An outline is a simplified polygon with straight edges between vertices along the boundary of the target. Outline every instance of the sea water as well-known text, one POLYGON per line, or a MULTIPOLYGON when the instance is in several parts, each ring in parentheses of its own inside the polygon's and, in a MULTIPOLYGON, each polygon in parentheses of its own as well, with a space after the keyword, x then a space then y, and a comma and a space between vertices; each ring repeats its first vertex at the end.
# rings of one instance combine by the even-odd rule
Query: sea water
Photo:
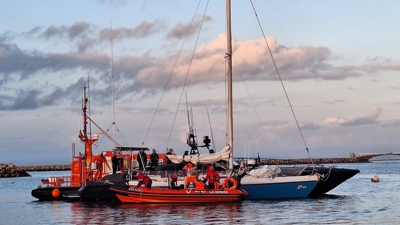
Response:
POLYGON ((244 201, 239 203, 207 204, 148 204, 138 205, 134 204, 65 202, 59 201, 40 202, 31 196, 31 190, 36 188, 41 179, 51 176, 68 175, 70 172, 29 172, 33 177, 13 178, 0 178, 0 224, 136 224, 285 224, 400 224, 400 196, 399 192, 400 184, 400 161, 395 161, 355 164, 337 164, 341 168, 355 168, 360 170, 361 172, 331 191, 325 197, 313 198, 266 201, 244 201), (377 183, 371 182, 371 178, 377 175, 381 180, 377 183))

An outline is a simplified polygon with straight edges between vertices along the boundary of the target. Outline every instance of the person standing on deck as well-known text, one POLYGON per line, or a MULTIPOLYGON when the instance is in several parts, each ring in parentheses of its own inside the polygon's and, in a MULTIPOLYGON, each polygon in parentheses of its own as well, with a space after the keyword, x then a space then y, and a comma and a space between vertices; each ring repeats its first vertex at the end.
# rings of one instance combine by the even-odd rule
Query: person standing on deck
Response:
POLYGON ((137 155, 137 160, 139 164, 139 168, 140 170, 145 168, 147 163, 147 155, 144 151, 144 149, 141 149, 137 155))
POLYGON ((159 158, 158 153, 157 155, 155 148, 154 150, 153 148, 152 153, 150 156, 150 160, 152 168, 153 166, 157 166, 159 161, 159 158))
MULTIPOLYGON (((173 150, 171 147, 166 154, 167 155, 174 155, 173 150)), ((167 164, 172 164, 172 161, 167 157, 166 156, 167 160, 167 164)))
POLYGON ((113 174, 117 174, 116 173, 118 169, 118 162, 117 153, 118 152, 114 151, 112 159, 112 166, 113 174))

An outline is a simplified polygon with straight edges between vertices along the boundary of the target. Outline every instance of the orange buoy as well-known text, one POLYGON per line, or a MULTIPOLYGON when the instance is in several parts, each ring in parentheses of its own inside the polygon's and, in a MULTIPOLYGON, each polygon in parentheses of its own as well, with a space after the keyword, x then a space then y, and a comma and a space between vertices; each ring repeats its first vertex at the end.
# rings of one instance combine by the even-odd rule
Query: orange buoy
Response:
POLYGON ((375 177, 371 178, 371 182, 379 182, 379 177, 377 176, 373 176, 375 177))
POLYGON ((59 189, 57 188, 56 188, 52 191, 52 195, 54 198, 58 198, 60 195, 61 194, 59 189))

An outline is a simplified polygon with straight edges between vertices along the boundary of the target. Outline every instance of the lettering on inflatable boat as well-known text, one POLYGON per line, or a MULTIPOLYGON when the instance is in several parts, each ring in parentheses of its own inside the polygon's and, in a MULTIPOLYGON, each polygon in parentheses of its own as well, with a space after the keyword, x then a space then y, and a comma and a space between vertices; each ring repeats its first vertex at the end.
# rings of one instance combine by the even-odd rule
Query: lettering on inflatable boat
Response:
POLYGON ((229 192, 222 190, 219 190, 215 191, 210 191, 210 194, 226 194, 229 192))
POLYGON ((308 186, 298 185, 297 189, 306 189, 307 187, 308 186))

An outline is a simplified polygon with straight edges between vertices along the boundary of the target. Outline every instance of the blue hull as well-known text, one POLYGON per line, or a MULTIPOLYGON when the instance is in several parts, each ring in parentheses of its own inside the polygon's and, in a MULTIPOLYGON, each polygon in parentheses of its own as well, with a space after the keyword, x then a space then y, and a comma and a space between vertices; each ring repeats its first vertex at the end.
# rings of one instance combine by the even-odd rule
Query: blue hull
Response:
POLYGON ((246 190, 249 194, 246 200, 256 200, 275 199, 298 198, 304 198, 308 196, 316 186, 318 182, 316 181, 305 181, 301 182, 286 183, 264 184, 242 184, 239 188, 246 190))

